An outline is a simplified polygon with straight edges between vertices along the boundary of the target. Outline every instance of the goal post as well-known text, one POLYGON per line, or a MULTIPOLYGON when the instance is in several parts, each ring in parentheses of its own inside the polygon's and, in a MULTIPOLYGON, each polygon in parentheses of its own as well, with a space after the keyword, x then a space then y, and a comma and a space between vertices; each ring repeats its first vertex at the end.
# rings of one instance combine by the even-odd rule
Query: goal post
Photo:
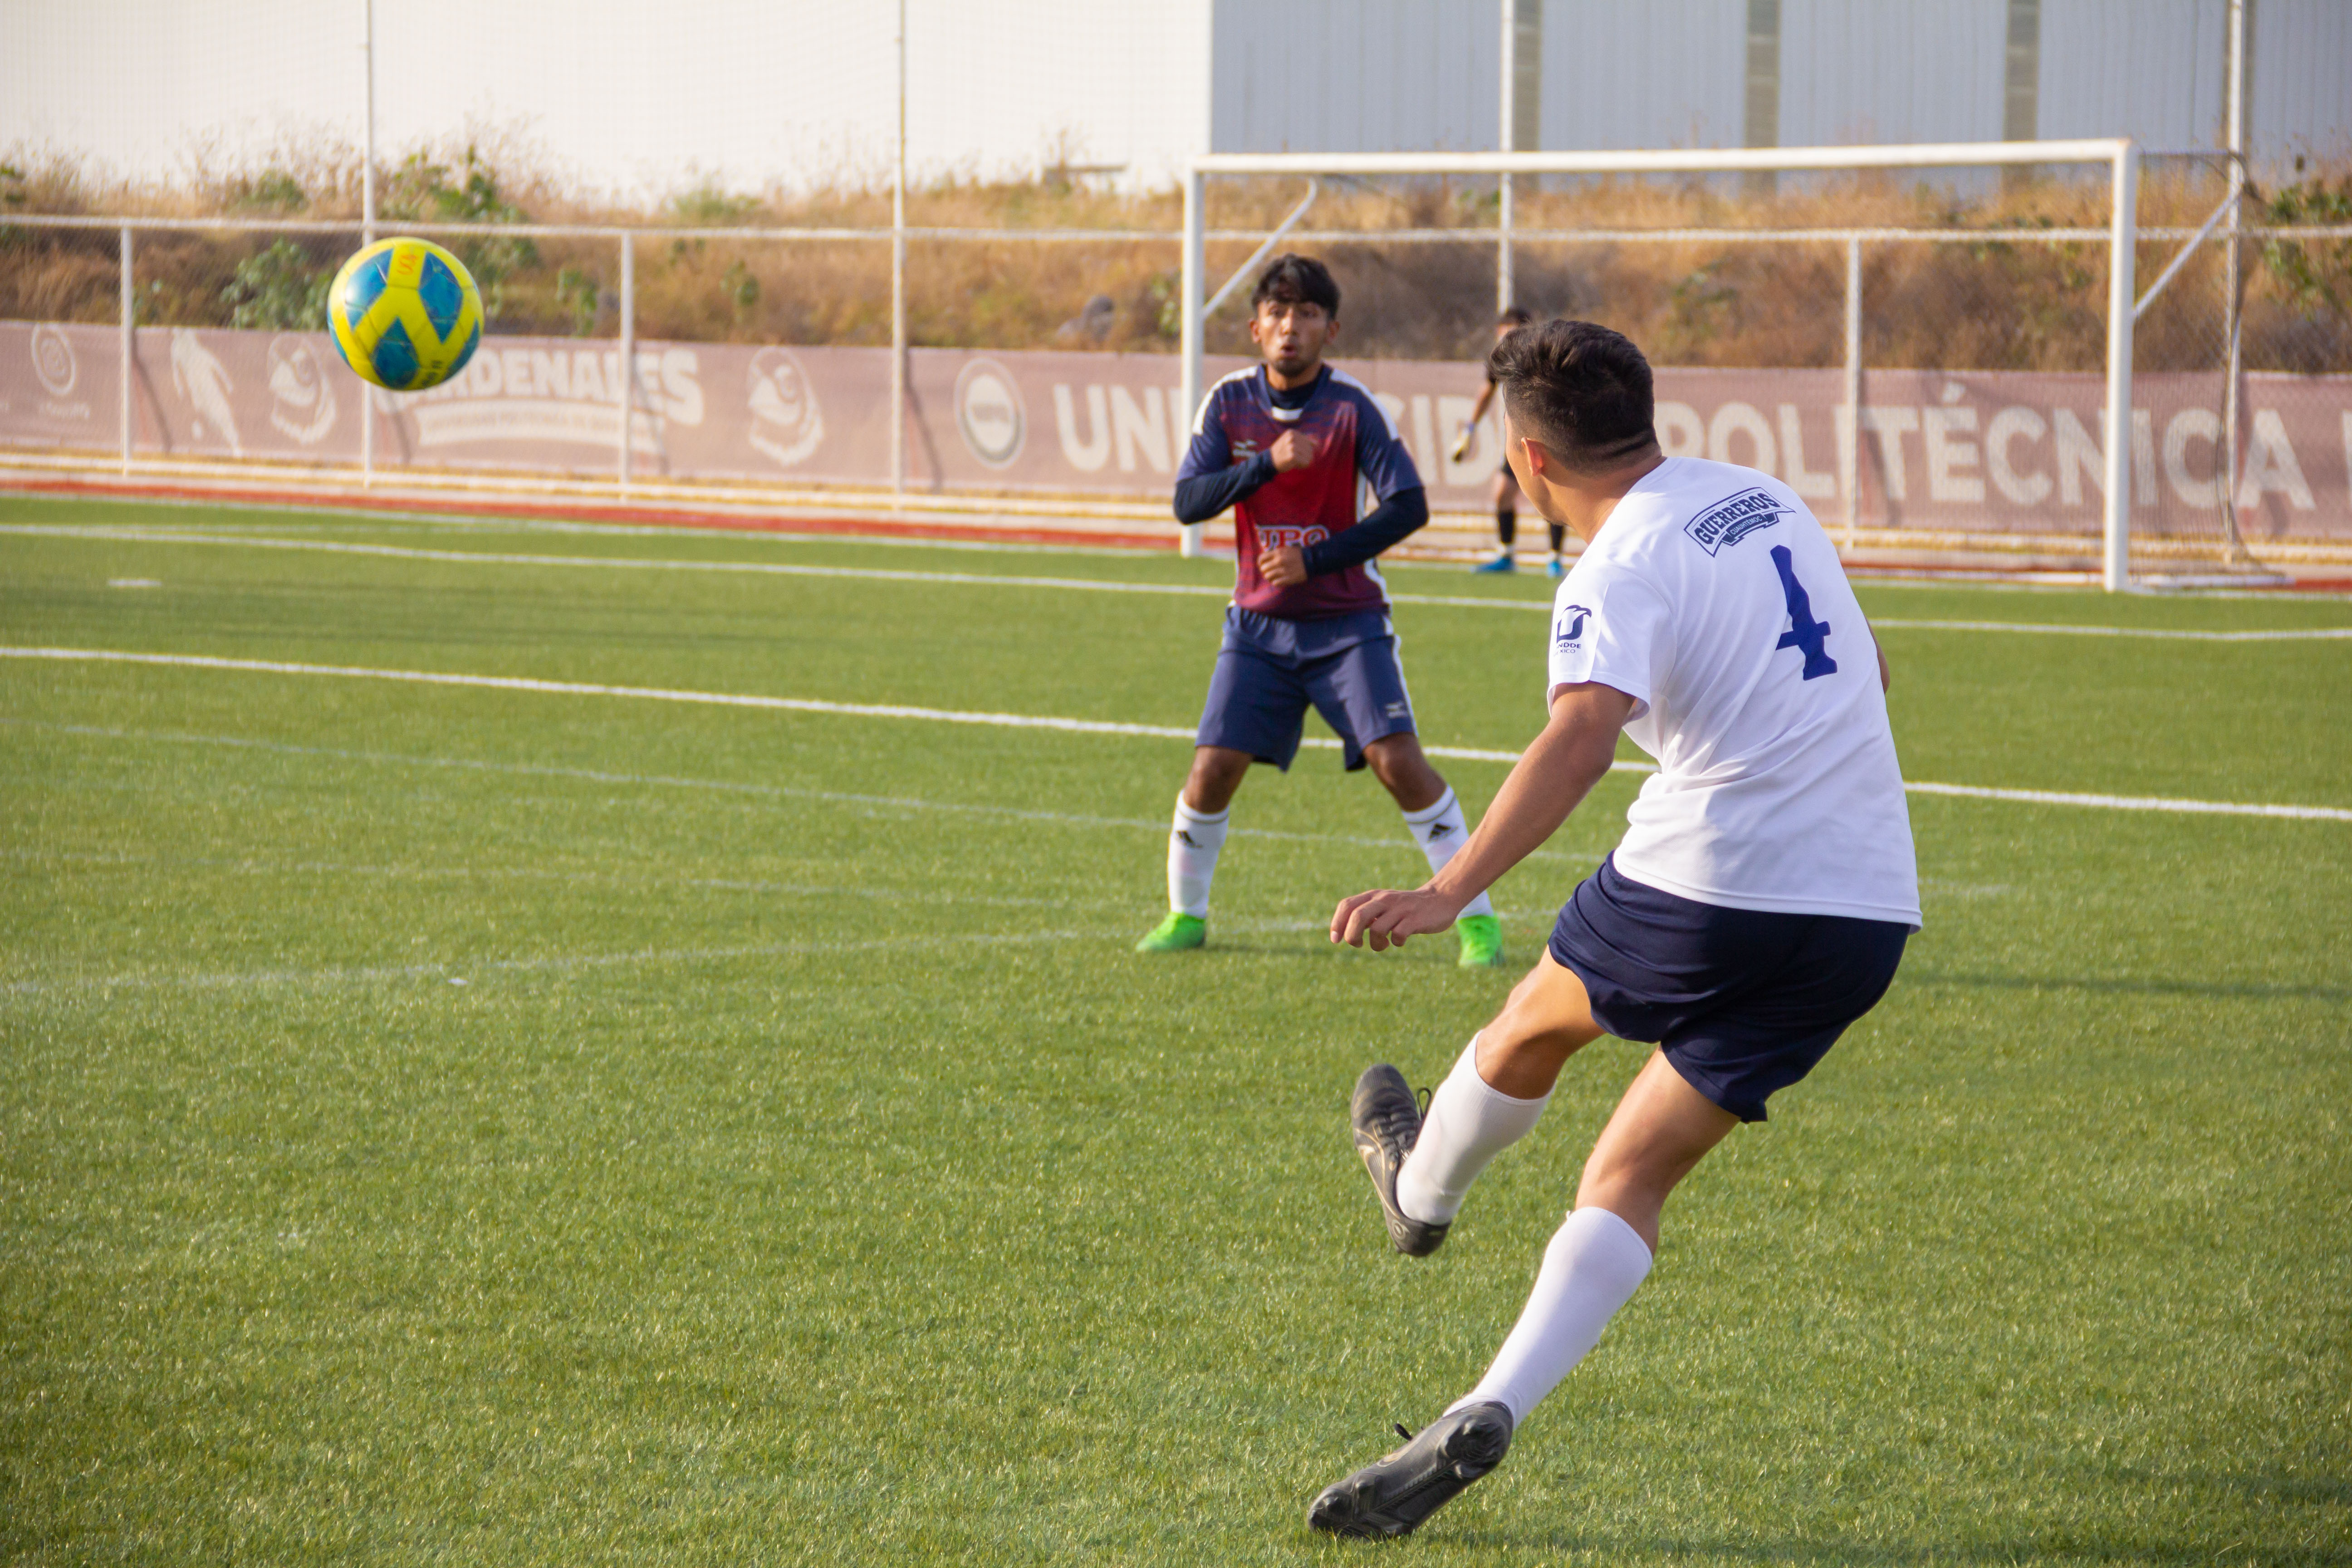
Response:
MULTIPOLYGON (((1639 175, 1780 173, 1839 173, 1879 170, 2072 165, 2108 171, 2110 185, 2104 412, 2101 577, 2108 592, 2130 588, 2130 516, 2133 462, 2132 352, 2140 150, 2133 140, 2116 138, 2058 141, 1721 150, 1450 153, 1219 153, 1189 160, 1183 190, 1181 348, 1182 406, 1191 416, 1202 403, 1205 344, 1207 181, 1219 176, 1377 177, 1470 175, 1639 175)), ((1181 529, 1182 552, 1199 553, 1202 525, 1181 529)), ((1498 227, 1494 243, 1509 243, 1498 227)))

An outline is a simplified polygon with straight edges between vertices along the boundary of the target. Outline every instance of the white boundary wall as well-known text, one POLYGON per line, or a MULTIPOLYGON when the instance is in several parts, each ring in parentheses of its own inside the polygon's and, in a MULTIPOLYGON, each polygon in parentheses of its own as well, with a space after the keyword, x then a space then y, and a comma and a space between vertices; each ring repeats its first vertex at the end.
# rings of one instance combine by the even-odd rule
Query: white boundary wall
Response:
MULTIPOLYGON (((1197 410, 1203 392, 1204 304, 1208 295, 1205 253, 1207 179, 1215 176, 1570 175, 1774 172, 1839 172, 1865 169, 2074 164, 2107 165, 2111 175, 2103 537, 2102 582, 2110 592, 2129 589, 2131 386, 2139 147, 2128 138, 2077 141, 1663 152, 1373 154, 1355 153, 1214 154, 1193 159, 1187 166, 1183 194, 1181 405, 1197 410)), ((1183 530, 1183 552, 1199 552, 1200 529, 1183 530)), ((1497 245, 1508 245, 1508 234, 1497 231, 1497 245)))

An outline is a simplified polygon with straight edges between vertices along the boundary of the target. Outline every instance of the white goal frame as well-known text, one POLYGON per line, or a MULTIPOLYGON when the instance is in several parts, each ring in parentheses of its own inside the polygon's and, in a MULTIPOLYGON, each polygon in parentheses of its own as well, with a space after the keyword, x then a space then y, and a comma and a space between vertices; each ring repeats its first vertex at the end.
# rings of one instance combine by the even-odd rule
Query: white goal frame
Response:
MULTIPOLYGON (((1402 175, 1505 175, 1801 172, 2000 165, 2105 165, 2112 176, 2104 446, 2102 584, 2111 593, 2130 589, 2129 538, 2132 342, 2137 287, 2135 271, 2140 153, 2137 142, 2118 139, 1764 149, 1553 153, 1208 154, 1188 160, 1183 195, 1181 395, 1185 409, 1197 412, 1203 392, 1206 180, 1219 175, 1366 176, 1402 175)), ((1202 525, 1181 529, 1182 553, 1200 553, 1202 525)), ((1511 243, 1507 229, 1492 231, 1498 247, 1511 243)))

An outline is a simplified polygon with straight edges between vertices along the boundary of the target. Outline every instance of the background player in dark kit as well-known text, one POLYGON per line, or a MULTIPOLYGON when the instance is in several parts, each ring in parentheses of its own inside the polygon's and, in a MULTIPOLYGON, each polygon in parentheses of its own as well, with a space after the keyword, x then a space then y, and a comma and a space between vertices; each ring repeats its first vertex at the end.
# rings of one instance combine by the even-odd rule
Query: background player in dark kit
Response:
MULTIPOLYGON (((1493 558, 1473 569, 1479 574, 1503 574, 1516 571, 1514 555, 1517 506, 1522 495, 1505 456, 1492 482, 1491 503, 1495 514, 1498 551, 1493 558)), ((1462 460, 1474 444, 1478 422, 1486 416, 1496 393, 1491 373, 1484 383, 1474 407, 1459 430, 1452 455, 1456 463, 1462 460)), ((1533 316, 1523 308, 1514 305, 1502 310, 1494 327, 1497 343, 1512 332, 1533 322, 1533 316)), ((1556 578, 1564 574, 1563 552, 1565 531, 1561 523, 1549 521, 1550 552, 1548 574, 1556 578)))
MULTIPOLYGON (((1229 826, 1231 799, 1254 761, 1288 769, 1311 706, 1342 740, 1347 769, 1369 766, 1396 801, 1433 872, 1448 862, 1468 835, 1459 802, 1420 748, 1376 556, 1425 523, 1423 483, 1389 417, 1360 383, 1323 363, 1339 330, 1339 289, 1320 260, 1286 253, 1269 264, 1253 289, 1250 331, 1264 363, 1224 378, 1203 398, 1177 479, 1174 506, 1180 521, 1199 524, 1231 507, 1236 521, 1236 585, 1198 733, 1193 765, 1174 808, 1168 863, 1170 914, 1137 945, 1141 952, 1176 952, 1203 945, 1211 879, 1229 826), (1360 518, 1360 496, 1368 488, 1379 504, 1360 518)), ((1464 966, 1488 966, 1499 962, 1499 930, 1484 894, 1462 907, 1456 926, 1464 966)))

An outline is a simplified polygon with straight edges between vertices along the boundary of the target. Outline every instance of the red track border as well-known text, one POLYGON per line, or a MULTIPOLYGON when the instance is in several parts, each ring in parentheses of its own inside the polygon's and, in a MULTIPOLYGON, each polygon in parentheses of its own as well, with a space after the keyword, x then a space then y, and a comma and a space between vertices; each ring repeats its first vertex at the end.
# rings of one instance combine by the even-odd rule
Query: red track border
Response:
POLYGON ((95 480, 0 478, 0 493, 38 493, 142 500, 202 500, 350 511, 433 512, 510 518, 662 525, 719 531, 969 542, 1088 544, 1174 552, 1178 545, 1172 533, 1160 534, 1112 531, 986 526, 943 521, 899 521, 846 516, 762 518, 654 505, 581 505, 556 500, 518 501, 422 495, 356 496, 344 492, 259 489, 95 480))

